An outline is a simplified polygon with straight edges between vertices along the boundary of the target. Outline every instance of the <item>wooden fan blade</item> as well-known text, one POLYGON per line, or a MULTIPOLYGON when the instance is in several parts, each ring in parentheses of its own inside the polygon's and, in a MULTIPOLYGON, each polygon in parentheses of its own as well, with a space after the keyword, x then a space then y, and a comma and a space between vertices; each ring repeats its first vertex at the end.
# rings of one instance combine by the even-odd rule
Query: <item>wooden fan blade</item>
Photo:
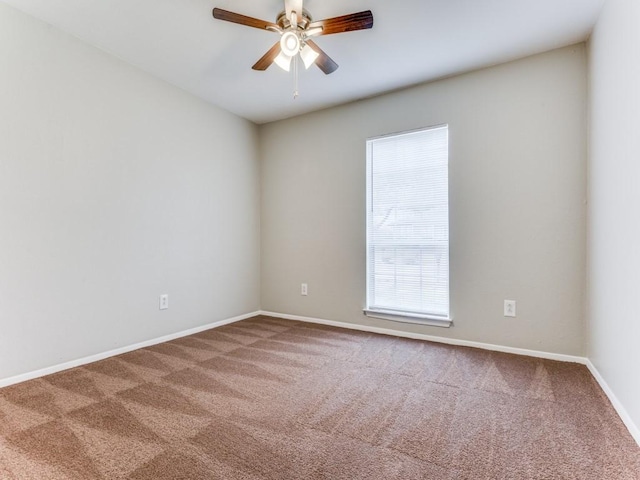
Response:
POLYGON ((318 27, 323 27, 323 31, 317 35, 324 35, 333 34, 372 28, 373 24, 373 16, 371 10, 360 12, 332 18, 309 23, 308 29, 318 27))
POLYGON ((306 44, 310 46, 313 50, 319 54, 319 56, 315 62, 318 67, 327 75, 333 73, 338 68, 338 64, 329 57, 316 43, 312 41, 307 39, 306 44))
POLYGON ((261 29, 263 30, 271 28, 272 29, 279 29, 278 25, 273 23, 251 17, 228 11, 218 8, 213 8, 213 17, 217 19, 239 24, 261 29))
POLYGON ((255 70, 265 71, 272 63, 279 54, 281 50, 280 42, 275 43, 269 51, 254 64, 252 68, 255 70))

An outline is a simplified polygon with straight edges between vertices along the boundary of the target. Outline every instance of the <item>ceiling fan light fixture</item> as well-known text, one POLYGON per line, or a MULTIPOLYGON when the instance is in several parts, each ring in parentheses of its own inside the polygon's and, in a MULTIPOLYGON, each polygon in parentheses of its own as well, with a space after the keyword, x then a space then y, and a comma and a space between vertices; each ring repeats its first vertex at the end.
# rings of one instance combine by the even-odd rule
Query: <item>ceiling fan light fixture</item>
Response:
POLYGON ((289 72, 292 58, 293 57, 285 55, 283 52, 280 52, 276 58, 274 59, 274 63, 284 70, 284 71, 289 72))
POLYGON ((288 57, 292 57, 296 55, 300 50, 300 40, 297 34, 292 31, 287 31, 281 36, 280 43, 282 53, 288 57))
POLYGON ((312 48, 308 45, 305 45, 300 52, 301 57, 304 63, 306 69, 309 69, 311 65, 313 65, 319 56, 319 53, 312 48))

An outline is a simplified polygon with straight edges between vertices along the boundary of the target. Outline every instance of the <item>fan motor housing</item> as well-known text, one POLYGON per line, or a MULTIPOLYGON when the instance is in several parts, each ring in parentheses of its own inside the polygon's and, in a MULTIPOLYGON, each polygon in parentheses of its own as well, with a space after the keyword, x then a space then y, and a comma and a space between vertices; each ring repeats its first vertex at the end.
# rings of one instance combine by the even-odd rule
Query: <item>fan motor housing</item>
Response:
MULTIPOLYGON (((298 29, 301 30, 305 30, 312 21, 312 17, 306 9, 303 9, 299 16, 298 29)), ((291 21, 287 18, 286 11, 282 11, 277 17, 276 22, 277 25, 284 30, 291 27, 291 21)))

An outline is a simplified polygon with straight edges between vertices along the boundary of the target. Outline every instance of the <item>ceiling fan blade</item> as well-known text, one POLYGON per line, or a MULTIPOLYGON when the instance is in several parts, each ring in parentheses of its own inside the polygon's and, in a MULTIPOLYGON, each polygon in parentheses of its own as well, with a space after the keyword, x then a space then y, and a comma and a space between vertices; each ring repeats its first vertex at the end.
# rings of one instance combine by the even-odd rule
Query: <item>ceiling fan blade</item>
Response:
POLYGON ((308 25, 307 29, 319 27, 323 28, 322 32, 321 32, 316 35, 324 35, 333 34, 372 28, 374 22, 372 12, 369 10, 355 13, 323 20, 312 22, 308 25))
POLYGON ((338 68, 338 64, 334 61, 314 42, 310 40, 306 40, 306 44, 310 46, 313 50, 319 54, 319 55, 315 62, 318 67, 327 75, 333 73, 338 68))
POLYGON ((276 57, 280 54, 281 50, 280 42, 275 43, 268 52, 255 63, 252 68, 256 70, 264 71, 272 64, 276 57))
POLYGON ((218 8, 213 8, 213 17, 217 19, 239 24, 261 29, 279 30, 279 26, 276 24, 262 20, 232 12, 218 8))

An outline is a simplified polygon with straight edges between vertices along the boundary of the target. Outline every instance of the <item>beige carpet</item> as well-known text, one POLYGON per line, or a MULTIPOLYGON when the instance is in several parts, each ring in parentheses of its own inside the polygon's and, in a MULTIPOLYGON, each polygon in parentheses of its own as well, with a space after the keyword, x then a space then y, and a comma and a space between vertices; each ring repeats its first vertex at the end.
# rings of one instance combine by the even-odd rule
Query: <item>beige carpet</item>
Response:
POLYGON ((640 451, 603 394, 584 366, 362 333, 269 318, 259 317, 0 390, 0 479, 438 479, 574 479, 613 480, 640 479, 640 451))

